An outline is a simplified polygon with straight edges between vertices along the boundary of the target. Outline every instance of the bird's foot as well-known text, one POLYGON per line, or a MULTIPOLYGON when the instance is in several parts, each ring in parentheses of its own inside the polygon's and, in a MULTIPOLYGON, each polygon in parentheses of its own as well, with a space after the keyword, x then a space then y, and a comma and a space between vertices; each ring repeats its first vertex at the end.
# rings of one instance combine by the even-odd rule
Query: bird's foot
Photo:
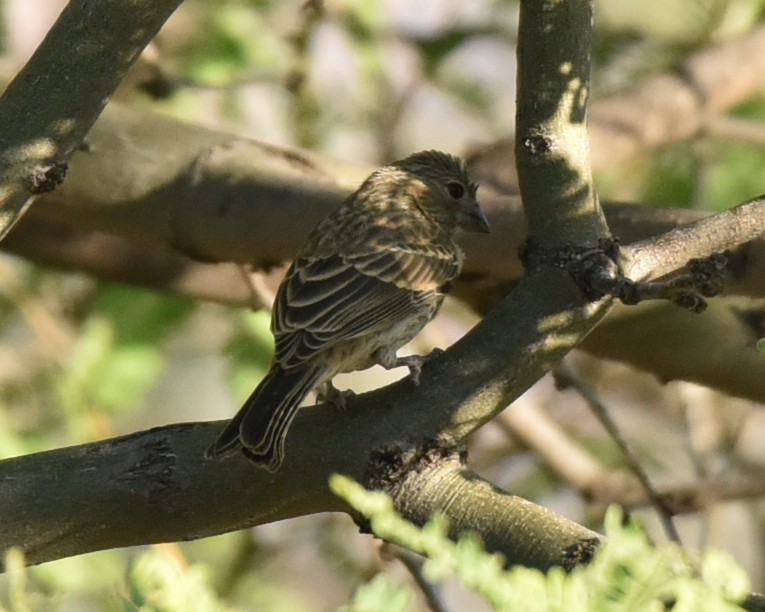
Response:
POLYGON ((325 402, 333 404, 341 410, 346 410, 348 400, 355 396, 355 394, 351 389, 343 390, 337 389, 330 380, 321 385, 319 388, 316 396, 317 402, 325 402))
POLYGON ((429 354, 424 356, 414 355, 396 358, 394 364, 390 367, 398 367, 405 366, 410 370, 409 378, 415 386, 419 386, 421 372, 423 365, 444 353, 443 349, 437 348, 432 350, 429 354))

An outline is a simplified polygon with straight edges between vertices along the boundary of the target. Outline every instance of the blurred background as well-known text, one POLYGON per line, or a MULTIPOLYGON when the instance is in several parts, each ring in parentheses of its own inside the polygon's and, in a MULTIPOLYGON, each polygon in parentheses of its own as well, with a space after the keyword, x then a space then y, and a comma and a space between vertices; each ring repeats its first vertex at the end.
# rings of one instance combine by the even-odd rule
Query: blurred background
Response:
MULTIPOLYGON (((316 0, 186 0, 117 92, 120 99, 189 121, 272 143, 310 149, 335 158, 379 164, 428 147, 474 156, 495 142, 512 137, 515 93, 515 43, 519 4, 513 0, 316 0)), ((232 415, 263 374, 272 350, 268 314, 179 299, 32 265, 18 258, 0 254, 0 458, 96 440, 174 422, 216 419, 232 415)), ((50 563, 28 570, 25 601, 31 610, 332 610, 347 603, 358 586, 383 570, 404 586, 413 580, 396 555, 359 530, 346 516, 310 516, 201 541, 103 552, 50 563)), ((628 367, 577 354, 568 361, 600 396, 657 485, 668 485, 765 467, 765 410, 686 382, 666 383, 628 367)), ((730 111, 725 120, 687 140, 639 152, 595 172, 600 198, 657 205, 722 210, 765 190, 765 92, 759 91, 730 111)), ((470 444, 471 467, 500 486, 598 530, 605 505, 592 503, 543 458, 545 445, 558 444, 561 436, 606 474, 625 465, 620 453, 574 390, 559 391, 548 376, 517 402, 513 419, 506 413, 476 433, 470 444), (541 431, 537 440, 524 427, 541 431)), ((762 0, 601 0, 596 3, 596 39, 592 101, 619 95, 652 75, 671 72, 689 53, 745 35, 763 24, 762 0)), ((741 499, 711 505, 678 521, 684 543, 694 548, 711 544, 729 550, 749 572, 756 590, 765 588, 765 508, 759 499, 742 493, 741 499)), ((0 0, 0 75, 7 80, 24 64, 66 3, 58 0, 0 0)), ((453 301, 408 350, 420 352, 452 343, 477 321, 477 315, 453 301)), ((485 604, 454 581, 439 587, 448 610, 486 610, 485 604)), ((404 374, 373 370, 339 379, 338 384, 359 390, 376 387, 404 374)), ((664 538, 651 509, 638 511, 657 539, 664 538)), ((11 606, 12 583, 0 576, 0 605, 11 606)), ((405 609, 426 609, 423 599, 414 591, 405 609)))

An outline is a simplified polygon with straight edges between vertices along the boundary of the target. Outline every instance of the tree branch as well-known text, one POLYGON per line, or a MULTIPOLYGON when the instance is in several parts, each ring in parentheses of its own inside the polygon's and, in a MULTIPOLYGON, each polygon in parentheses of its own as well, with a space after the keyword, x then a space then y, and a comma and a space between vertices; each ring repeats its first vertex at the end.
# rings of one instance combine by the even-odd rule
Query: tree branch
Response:
POLYGON ((6 89, 0 101, 0 123, 3 127, 0 143, 0 239, 4 236, 37 194, 54 190, 64 178, 69 157, 91 127, 132 63, 179 4, 181 0, 137 0, 127 3, 120 0, 102 0, 97 8, 87 0, 71 0, 31 59, 6 89))
MULTIPOLYGON (((765 25, 746 35, 730 39, 700 50, 691 55, 672 73, 652 76, 636 84, 631 90, 594 101, 590 106, 589 129, 592 167, 597 170, 608 167, 648 149, 690 138, 708 129, 715 116, 730 109, 758 92, 765 84, 765 25)), ((514 171, 514 141, 506 138, 481 148, 470 157, 480 183, 493 185, 505 192, 517 192, 517 177, 514 171)))
MULTIPOLYGON (((588 304, 567 274, 549 266, 526 278, 467 336, 425 367, 419 388, 404 381, 352 400, 343 415, 328 405, 300 412, 291 431, 287 460, 277 475, 260 471, 238 456, 220 463, 203 460, 203 453, 221 424, 176 425, 92 444, 1 461, 0 548, 19 544, 33 563, 94 550, 149 542, 190 539, 309 513, 344 509, 326 488, 329 473, 341 472, 363 481, 405 474, 389 482, 402 514, 418 522, 435 510, 445 510, 456 529, 479 529, 490 548, 504 552, 508 560, 545 568, 561 562, 562 550, 593 536, 589 531, 495 489, 462 468, 451 452, 468 434, 493 417, 548 370, 596 325, 608 309, 604 303, 588 304), (499 510, 491 521, 476 515, 478 506, 499 510)), ((265 266, 293 254, 284 243, 284 234, 301 241, 292 220, 304 217, 306 199, 319 205, 310 209, 317 219, 338 202, 344 190, 316 157, 195 131, 202 146, 187 148, 174 136, 189 138, 187 129, 161 133, 167 148, 141 150, 143 171, 156 178, 137 183, 129 172, 119 173, 126 143, 120 136, 147 138, 159 121, 125 112, 117 119, 142 123, 123 133, 93 130, 89 151, 77 155, 81 181, 69 182, 41 208, 39 218, 91 229, 117 228, 116 233, 140 244, 176 248, 185 255, 218 260, 253 261, 253 228, 264 228, 256 262, 265 266), (81 185, 105 184, 115 188, 97 198, 81 185), (51 205, 65 195, 69 208, 51 205), (244 177, 241 184, 226 183, 231 176, 244 177)), ((590 244, 608 234, 590 182, 583 125, 589 68, 580 66, 583 44, 560 25, 570 19, 589 30, 590 3, 524 2, 525 20, 531 15, 543 21, 521 27, 524 44, 540 45, 551 54, 545 66, 521 66, 521 96, 543 74, 543 97, 553 93, 559 104, 547 115, 522 118, 525 167, 548 164, 550 193, 531 175, 524 198, 536 236, 554 243, 590 244), (553 15, 546 11, 562 11, 563 22, 552 21, 553 29, 538 26, 553 15), (561 212, 561 225, 543 218, 561 212), (568 60, 576 73, 562 69, 568 60)))
MULTIPOLYGON (((525 402, 523 398, 515 402, 511 410, 505 411, 497 422, 511 434, 514 439, 519 439, 537 454, 567 485, 572 487, 591 504, 602 507, 616 502, 628 509, 652 504, 650 496, 634 475, 620 468, 607 467, 582 446, 570 438, 558 423, 531 401, 525 402)), ((674 483, 659 488, 658 493, 672 509, 674 514, 701 512, 722 501, 758 498, 765 495, 765 479, 762 474, 749 474, 732 476, 727 473, 724 477, 687 483, 674 483)))
POLYGON ((730 395, 761 402, 765 401, 765 355, 756 349, 756 342, 764 334, 762 306, 735 299, 716 298, 710 301, 704 313, 696 314, 683 310, 668 302, 652 301, 635 306, 616 306, 608 318, 583 341, 582 348, 594 356, 624 362, 648 372, 658 373, 663 381, 683 380, 705 385, 730 395))
POLYGON ((592 115, 593 162, 596 167, 606 166, 646 148, 691 137, 703 130, 709 118, 739 103, 762 87, 765 77, 765 27, 760 27, 747 35, 706 48, 690 56, 674 74, 666 74, 653 77, 640 84, 634 91, 612 97, 593 106, 592 115))
POLYGON ((516 156, 519 184, 530 237, 551 249, 572 245, 583 246, 595 244, 610 234, 592 184, 586 116, 590 85, 593 6, 591 2, 561 3, 544 1, 540 2, 521 2, 518 48, 518 99, 516 115, 516 156))
POLYGON ((701 219, 691 224, 668 231, 662 235, 638 242, 623 248, 621 254, 622 259, 621 266, 625 275, 636 280, 659 277, 683 267, 691 258, 704 258, 727 249, 733 249, 752 240, 765 232, 765 197, 761 196, 733 208, 701 219))
POLYGON ((398 496, 401 512, 416 521, 437 509, 445 511, 455 526, 477 529, 489 546, 504 553, 509 562, 526 562, 544 568, 561 562, 562 549, 593 536, 590 532, 527 502, 504 494, 457 467, 450 455, 443 463, 451 479, 431 480, 422 460, 433 450, 454 448, 469 434, 500 411, 549 369, 591 325, 599 310, 582 304, 578 289, 561 273, 539 274, 527 280, 463 339, 424 367, 419 388, 406 380, 352 399, 344 412, 328 404, 300 411, 291 430, 285 463, 276 475, 257 469, 240 456, 221 462, 204 460, 203 452, 217 434, 222 423, 174 425, 101 442, 0 461, 0 480, 4 489, 0 501, 0 547, 21 546, 31 564, 95 550, 153 542, 193 539, 304 514, 344 509, 326 488, 330 473, 341 472, 365 483, 373 476, 380 479, 382 456, 413 469, 426 491, 416 497, 398 496), (476 509, 472 495, 501 510, 495 520, 472 523, 476 509), (538 541, 540 527, 530 525, 537 519, 549 520, 549 538, 538 541), (456 497, 446 492, 456 483, 464 494, 456 497))
MULTIPOLYGON (((130 283, 176 294, 240 305, 252 305, 252 290, 235 265, 206 263, 183 253, 195 251, 211 262, 232 260, 268 263, 293 257, 313 220, 317 220, 340 201, 359 172, 351 167, 338 166, 339 181, 329 178, 336 166, 312 155, 271 148, 115 104, 109 106, 89 137, 91 153, 76 153, 71 174, 60 190, 42 198, 2 244, 2 248, 42 263, 86 271, 98 277, 130 283), (211 147, 225 151, 216 163, 194 164, 211 147), (217 219, 218 207, 226 211, 225 220, 217 219), (217 236, 204 240, 206 227, 217 236), (125 157, 126 148, 141 154, 125 157), (264 219, 281 229, 273 232, 264 219)), ((708 322, 712 311, 700 318, 657 306, 662 321, 683 319, 677 329, 688 335, 658 334, 650 318, 620 308, 609 317, 608 332, 597 330, 583 341, 582 349, 636 365, 665 379, 693 380, 739 396, 765 401, 765 389, 753 383, 762 380, 759 356, 744 347, 753 347, 757 331, 736 315, 742 307, 731 309, 723 318, 738 331, 730 336, 747 343, 716 342, 708 322), (704 367, 702 362, 687 351, 704 337, 709 339, 721 361, 730 366, 723 369, 704 367), (637 341, 612 342, 608 339, 621 337, 637 341)), ((522 272, 516 253, 521 243, 525 223, 518 198, 501 196, 489 191, 480 197, 493 222, 491 236, 465 236, 466 268, 454 292, 480 312, 488 312, 518 281, 522 272)), ((655 264, 666 274, 669 265, 683 267, 691 253, 699 255, 729 247, 756 232, 760 204, 755 203, 671 235, 681 241, 678 249, 671 240, 660 239, 673 256, 664 256, 651 239, 625 248, 626 257, 645 268, 655 264), (716 238, 712 243, 701 239, 710 225, 716 238), (729 220, 734 221, 732 234, 724 231, 729 220)), ((661 233, 677 225, 698 219, 702 213, 684 210, 660 210, 634 205, 605 205, 605 212, 614 233, 627 243, 661 233)), ((765 296, 765 240, 761 237, 748 243, 734 258, 733 273, 726 291, 756 297, 765 296)))
POLYGON ((34 214, 34 206, 29 214, 24 216, 1 243, 4 251, 22 256, 39 264, 83 272, 102 280, 115 281, 183 297, 213 301, 225 304, 244 306, 253 304, 251 287, 245 281, 240 265, 228 262, 208 263, 194 260, 176 251, 161 247, 151 248, 143 247, 125 238, 104 232, 79 230, 65 223, 40 218, 34 214))

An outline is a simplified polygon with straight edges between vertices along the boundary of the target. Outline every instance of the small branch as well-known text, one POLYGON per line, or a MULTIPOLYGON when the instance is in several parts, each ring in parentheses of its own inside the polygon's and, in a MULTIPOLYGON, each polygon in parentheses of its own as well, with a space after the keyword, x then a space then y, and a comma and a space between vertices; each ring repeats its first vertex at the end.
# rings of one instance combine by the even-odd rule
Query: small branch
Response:
POLYGON ((622 248, 620 263, 625 276, 637 280, 660 277, 684 266, 689 260, 707 258, 717 253, 734 248, 750 241, 765 232, 765 197, 758 197, 729 210, 706 217, 688 225, 682 226, 669 231, 660 236, 637 242, 622 248))
POLYGON ((758 145, 765 145, 765 124, 761 121, 729 116, 718 116, 710 119, 705 126, 705 131, 708 135, 719 138, 724 138, 733 139, 758 145))
POLYGON ((252 268, 251 266, 239 265, 238 267, 241 275, 244 281, 250 289, 251 295, 250 307, 254 310, 264 309, 271 310, 276 296, 276 291, 267 283, 266 274, 252 268))
POLYGON ((706 259, 692 259, 687 262, 688 273, 676 275, 666 280, 646 281, 634 281, 624 276, 615 264, 619 257, 606 251, 596 250, 572 262, 571 271, 578 283, 586 294, 596 298, 607 295, 617 298, 626 305, 634 305, 647 300, 668 300, 677 306, 695 313, 701 313, 708 307, 705 298, 716 296, 722 291, 726 274, 728 259, 725 254, 715 254, 706 259))
POLYGON ((692 259, 686 263, 688 272, 663 281, 634 281, 624 275, 619 265, 621 259, 617 241, 610 239, 600 239, 597 247, 564 246, 559 249, 544 248, 537 240, 530 238, 519 253, 529 274, 546 265, 551 265, 567 270, 586 298, 595 301, 607 296, 619 299, 623 304, 634 305, 647 300, 666 299, 678 306, 697 313, 701 312, 708 306, 704 298, 718 295, 723 289, 728 260, 726 254, 716 254, 706 259, 692 259))
MULTIPOLYGON (((627 508, 634 508, 653 504, 652 496, 632 473, 606 467, 568 436, 556 422, 537 406, 521 398, 495 421, 511 436, 527 445, 564 481, 592 503, 602 505, 617 503, 627 508)), ((729 476, 685 484, 675 484, 656 489, 655 493, 669 506, 672 515, 701 512, 718 502, 757 498, 765 495, 765 475, 750 474, 745 476, 729 476)))
POLYGON ((620 449, 630 469, 638 479, 642 485, 658 514, 668 537, 675 542, 682 543, 672 519, 673 509, 660 494, 656 491, 638 459, 631 450, 616 424, 611 417, 607 408, 590 388, 583 383, 565 363, 561 362, 554 370, 556 382, 560 387, 571 387, 581 396, 620 449))
POLYGON ((435 586, 425 579, 422 569, 423 565, 423 561, 421 557, 404 548, 391 543, 385 542, 382 547, 382 553, 395 557, 407 570, 425 599, 428 607, 431 612, 448 612, 448 608, 444 605, 435 586))
POLYGON ((238 265, 231 263, 204 263, 167 249, 146 247, 121 237, 102 232, 74 229, 64 223, 40 219, 33 211, 22 219, 2 242, 3 250, 28 258, 40 264, 84 272, 103 280, 122 282, 187 298, 209 300, 232 305, 251 305, 253 296, 251 287, 245 280, 238 265))
POLYGON ((512 436, 519 439, 529 447, 564 481, 590 502, 603 505, 615 502, 625 505, 624 500, 642 498, 643 491, 636 479, 629 472, 608 469, 580 445, 574 442, 546 412, 532 402, 521 397, 495 421, 512 436))
POLYGON ((90 129, 128 69, 178 5, 181 0, 137 0, 127 3, 121 0, 103 0, 96 10, 89 1, 71 0, 31 59, 6 89, 0 101, 0 124, 3 128, 0 138, 0 239, 5 235, 36 196, 55 189, 65 177, 69 157, 90 129))

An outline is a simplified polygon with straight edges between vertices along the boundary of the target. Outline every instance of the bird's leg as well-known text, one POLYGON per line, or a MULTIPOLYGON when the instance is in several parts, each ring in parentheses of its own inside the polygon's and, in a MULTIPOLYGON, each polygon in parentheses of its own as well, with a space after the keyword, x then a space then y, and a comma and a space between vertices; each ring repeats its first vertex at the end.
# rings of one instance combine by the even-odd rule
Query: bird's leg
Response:
POLYGON ((355 394, 351 389, 343 390, 338 389, 333 385, 331 380, 328 380, 320 386, 317 392, 317 402, 325 402, 333 404, 342 410, 346 408, 348 399, 353 397, 355 394))
POLYGON ((409 370, 409 378, 415 386, 419 386, 419 381, 423 365, 432 359, 445 352, 441 349, 437 348, 432 350, 429 354, 424 356, 412 355, 401 357, 397 357, 394 351, 383 349, 379 350, 377 356, 377 363, 386 369, 392 369, 398 367, 406 366, 409 370))

